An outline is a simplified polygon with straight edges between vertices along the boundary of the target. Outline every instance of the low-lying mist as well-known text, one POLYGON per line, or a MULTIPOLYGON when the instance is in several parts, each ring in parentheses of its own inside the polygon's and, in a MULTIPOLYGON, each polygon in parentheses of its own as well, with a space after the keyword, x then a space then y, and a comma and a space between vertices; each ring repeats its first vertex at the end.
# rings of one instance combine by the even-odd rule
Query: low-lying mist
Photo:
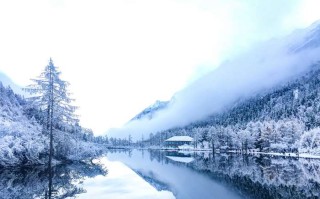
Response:
POLYGON ((315 34, 318 26, 313 24, 309 29, 297 31, 286 38, 274 40, 258 45, 242 55, 225 62, 213 71, 199 79, 183 90, 179 91, 166 109, 156 112, 152 119, 144 119, 132 121, 123 126, 122 128, 110 130, 107 134, 110 137, 127 138, 129 133, 134 140, 139 140, 143 137, 148 138, 150 133, 154 133, 175 127, 180 127, 205 118, 220 111, 233 104, 238 100, 247 98, 257 93, 262 92, 278 85, 306 71, 315 63, 320 60, 320 45, 308 45, 308 42, 320 39, 316 37, 320 32, 315 34))

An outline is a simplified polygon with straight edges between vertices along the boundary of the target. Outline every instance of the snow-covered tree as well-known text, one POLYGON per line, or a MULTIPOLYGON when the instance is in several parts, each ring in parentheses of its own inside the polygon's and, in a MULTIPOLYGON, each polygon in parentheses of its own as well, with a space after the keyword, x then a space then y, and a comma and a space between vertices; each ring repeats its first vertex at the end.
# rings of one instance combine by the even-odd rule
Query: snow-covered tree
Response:
POLYGON ((45 116, 44 131, 48 133, 50 137, 49 164, 51 164, 51 159, 53 155, 53 133, 54 129, 58 128, 62 129, 65 124, 72 124, 77 122, 76 116, 74 114, 76 107, 70 104, 74 100, 70 98, 70 94, 67 90, 69 83, 65 81, 61 80, 60 75, 61 73, 50 58, 49 63, 45 68, 38 78, 32 79, 34 84, 28 86, 25 90, 34 96, 30 98, 33 103, 41 110, 45 112, 45 116))
POLYGON ((217 128, 216 128, 213 126, 208 129, 209 138, 211 142, 211 145, 213 153, 215 152, 216 148, 217 147, 219 143, 218 142, 218 135, 217 128))
POLYGON ((302 136, 301 135, 300 146, 300 152, 304 152, 311 153, 319 155, 320 153, 320 128, 318 127, 319 128, 315 128, 309 131, 304 132, 302 136))

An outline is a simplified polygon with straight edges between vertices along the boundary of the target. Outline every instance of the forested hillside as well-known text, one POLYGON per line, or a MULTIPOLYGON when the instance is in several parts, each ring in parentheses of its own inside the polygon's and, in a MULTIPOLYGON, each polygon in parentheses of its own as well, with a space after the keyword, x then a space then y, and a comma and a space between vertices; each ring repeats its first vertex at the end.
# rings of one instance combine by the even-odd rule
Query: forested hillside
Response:
MULTIPOLYGON (((49 135, 43 129, 45 118, 45 112, 40 109, 40 110, 22 96, 15 94, 10 87, 4 87, 0 80, 0 162, 0 166, 32 165, 37 164, 46 164, 48 160, 49 144, 49 135)), ((61 161, 80 160, 97 155, 101 149, 93 142, 100 142, 101 138, 94 137, 92 131, 89 129, 85 129, 76 123, 75 125, 65 123, 61 123, 55 126, 54 137, 54 159, 61 161)))
POLYGON ((157 145, 162 144, 165 139, 174 135, 188 135, 194 137, 197 143, 200 147, 207 143, 211 148, 226 149, 240 149, 244 150, 253 149, 258 149, 261 151, 278 151, 276 152, 292 151, 307 152, 315 154, 320 154, 319 145, 320 147, 320 102, 320 65, 319 63, 312 66, 308 72, 296 78, 286 82, 277 87, 255 95, 248 99, 241 99, 233 106, 226 109, 221 113, 213 115, 208 119, 194 123, 182 128, 177 128, 157 133, 156 135, 150 137, 150 141, 146 144, 157 145))
POLYGON ((42 158, 47 148, 47 136, 41 133, 41 126, 37 122, 35 118, 39 118, 35 113, 32 117, 28 116, 27 109, 26 101, 21 96, 14 94, 10 87, 6 88, 0 82, 0 143, 1 147, 0 156, 0 164, 3 166, 7 165, 24 164, 28 164, 41 163, 45 160, 42 158))

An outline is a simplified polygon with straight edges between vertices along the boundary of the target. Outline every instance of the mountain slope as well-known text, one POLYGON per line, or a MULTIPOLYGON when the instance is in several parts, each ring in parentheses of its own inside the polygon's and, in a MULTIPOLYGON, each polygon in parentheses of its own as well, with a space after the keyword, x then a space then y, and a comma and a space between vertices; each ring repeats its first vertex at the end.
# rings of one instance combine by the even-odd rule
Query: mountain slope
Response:
POLYGON ((34 118, 28 118, 23 112, 24 109, 23 106, 26 102, 21 96, 14 94, 10 88, 5 88, 0 81, 0 146, 1 150, 0 155, 0 166, 4 166, 22 164, 35 164, 44 163, 44 159, 43 159, 41 154, 44 154, 47 149, 48 143, 47 144, 48 137, 41 133, 41 127, 34 118))
POLYGON ((146 108, 130 120, 131 121, 143 119, 152 119, 157 112, 166 108, 167 108, 170 102, 168 101, 161 101, 157 100, 154 104, 146 108))
MULTIPOLYGON (((211 148, 244 150, 255 149, 278 152, 288 151, 295 152, 306 152, 320 155, 320 109, 320 24, 317 23, 297 34, 284 39, 284 44, 281 48, 273 43, 264 51, 245 56, 246 59, 237 59, 240 70, 234 67, 236 63, 227 65, 226 67, 214 72, 217 75, 207 75, 198 83, 190 86, 189 91, 196 90, 196 92, 177 94, 178 101, 181 96, 187 99, 189 106, 199 107, 199 109, 191 109, 195 115, 197 111, 211 113, 208 117, 197 119, 185 125, 177 125, 166 130, 161 130, 151 137, 150 143, 161 143, 169 137, 176 135, 188 135, 194 137, 199 146, 203 146, 204 141, 208 143, 211 148), (201 104, 202 100, 194 100, 197 93, 199 98, 204 97, 206 103, 201 104), (236 77, 246 73, 253 73, 242 78, 236 77), (212 78, 219 78, 217 74, 226 76, 217 80, 212 78), (264 56, 270 54, 280 53, 276 56, 264 56), (220 88, 216 85, 212 87, 211 82, 219 84, 220 88), (252 64, 251 68, 245 64, 252 64), (258 57, 251 57, 258 54, 258 57), (234 74, 231 72, 239 72, 234 74)), ((181 115, 185 116, 185 110, 190 107, 184 106, 184 110, 180 107, 181 115)))
POLYGON ((205 142, 209 142, 217 148, 251 149, 257 148, 263 151, 296 151, 320 154, 319 145, 320 147, 320 64, 319 62, 311 67, 310 71, 277 87, 255 95, 248 99, 238 101, 233 107, 229 107, 219 114, 215 114, 204 120, 193 123, 181 128, 176 128, 161 132, 155 135, 151 141, 153 143, 160 143, 165 139, 174 135, 186 135, 193 136, 200 143, 205 142))

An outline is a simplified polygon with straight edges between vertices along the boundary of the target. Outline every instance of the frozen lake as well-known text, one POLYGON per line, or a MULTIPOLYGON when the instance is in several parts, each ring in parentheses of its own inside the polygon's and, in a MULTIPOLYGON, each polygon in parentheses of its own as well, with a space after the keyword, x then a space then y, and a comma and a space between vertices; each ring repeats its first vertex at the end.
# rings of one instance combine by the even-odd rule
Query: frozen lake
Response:
MULTIPOLYGON (((224 198, 228 199, 253 198, 261 199, 268 198, 320 198, 320 160, 312 159, 303 159, 263 156, 244 156, 236 154, 219 154, 213 155, 207 152, 188 152, 135 150, 112 150, 104 156, 92 162, 57 166, 52 169, 53 174, 51 178, 51 198, 81 198, 98 199, 102 198, 123 199, 134 199, 147 198, 170 199, 174 198, 189 199, 224 198)), ((46 168, 41 167, 37 168, 9 169, 2 169, 0 173, 0 198, 49 198, 49 180, 46 168)))

